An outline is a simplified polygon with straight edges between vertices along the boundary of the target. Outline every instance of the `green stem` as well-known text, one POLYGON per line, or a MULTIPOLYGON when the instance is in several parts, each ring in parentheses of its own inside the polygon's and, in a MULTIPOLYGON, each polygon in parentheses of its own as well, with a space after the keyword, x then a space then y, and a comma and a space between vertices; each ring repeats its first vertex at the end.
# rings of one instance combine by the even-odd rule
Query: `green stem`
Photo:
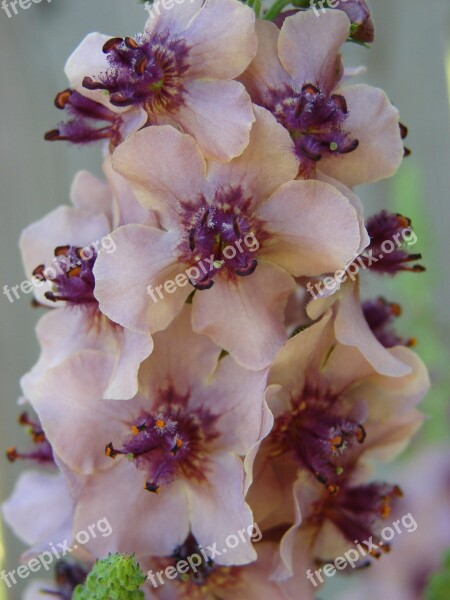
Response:
POLYGON ((276 0, 274 4, 269 8, 264 16, 264 20, 273 21, 280 13, 286 6, 292 3, 291 0, 276 0))

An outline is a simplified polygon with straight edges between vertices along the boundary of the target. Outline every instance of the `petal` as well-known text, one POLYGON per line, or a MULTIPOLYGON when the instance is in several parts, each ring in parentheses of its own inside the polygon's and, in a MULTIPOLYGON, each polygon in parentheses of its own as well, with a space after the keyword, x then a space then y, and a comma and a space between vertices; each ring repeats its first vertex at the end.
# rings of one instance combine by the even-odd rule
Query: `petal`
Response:
POLYGON ((364 316, 359 296, 358 285, 347 285, 340 296, 335 323, 335 331, 337 340, 342 344, 355 347, 360 351, 378 373, 393 377, 401 377, 411 372, 411 367, 401 362, 375 338, 364 316))
POLYGON ((128 107, 124 108, 119 108, 112 105, 109 101, 108 96, 103 93, 103 90, 88 90, 81 85, 85 76, 95 77, 108 71, 110 67, 107 59, 107 55, 102 50, 105 43, 113 37, 95 32, 87 35, 69 57, 65 66, 65 73, 69 81, 71 88, 75 89, 80 93, 105 106, 114 112, 119 113, 128 110, 128 107))
POLYGON ((126 400, 134 397, 138 391, 138 374, 141 363, 149 356, 153 349, 153 339, 147 334, 143 334, 117 328, 117 341, 119 346, 118 350, 116 363, 110 378, 108 386, 103 395, 103 398, 109 400, 126 400))
POLYGON ((421 359, 412 350, 399 346, 390 350, 395 357, 410 367, 410 373, 402 377, 389 377, 376 373, 372 373, 350 392, 363 398, 369 407, 369 417, 371 421, 383 420, 387 421, 390 417, 400 414, 406 414, 422 400, 430 388, 430 382, 427 370, 421 359))
POLYGON ((358 196, 351 190, 341 182, 318 171, 317 172, 317 179, 335 187, 348 199, 351 205, 355 210, 357 214, 360 231, 360 246, 358 250, 358 256, 370 243, 370 239, 365 225, 364 212, 364 207, 362 202, 358 196))
POLYGON ((56 366, 76 352, 86 349, 102 351, 106 337, 106 345, 111 343, 109 326, 101 329, 103 336, 92 327, 91 319, 86 317, 86 311, 80 307, 63 307, 65 308, 54 309, 45 314, 38 322, 36 328, 36 336, 41 348, 41 354, 38 361, 28 373, 21 380, 22 389, 26 398, 32 401, 36 394, 38 382, 43 378, 48 370, 56 366))
POLYGON ((193 135, 204 154, 217 160, 227 161, 241 154, 248 145, 251 126, 255 119, 250 98, 242 84, 235 81, 192 81, 186 85, 186 95, 184 99, 185 104, 181 106, 176 116, 177 121, 185 131, 193 135))
POLYGON ((258 210, 258 216, 265 221, 265 229, 271 233, 271 241, 265 245, 262 251, 269 259, 286 269, 295 276, 305 275, 310 276, 331 272, 344 268, 349 260, 354 257, 360 245, 360 230, 356 212, 347 199, 338 190, 327 184, 313 180, 288 182, 284 185, 266 202, 258 210))
POLYGON ((155 214, 142 206, 137 200, 128 181, 113 169, 112 164, 112 158, 109 154, 105 159, 103 165, 103 171, 106 177, 114 199, 114 213, 113 228, 132 223, 146 224, 154 227, 158 227, 158 221, 155 214))
MULTIPOLYGON (((277 355, 271 367, 269 375, 269 383, 282 385, 289 394, 294 395, 304 388, 306 370, 315 371, 319 369, 322 362, 322 358, 334 344, 330 310, 321 320, 291 338, 283 347, 277 355)), ((273 405, 270 401, 268 406, 272 409, 273 405)), ((275 400, 278 395, 275 388, 275 400)))
POLYGON ((75 516, 74 527, 75 531, 87 531, 90 525, 102 519, 106 519, 110 526, 110 535, 92 537, 86 546, 87 551, 100 558, 105 557, 110 553, 123 553, 136 554, 138 559, 155 555, 171 556, 176 548, 183 543, 189 532, 188 508, 183 483, 174 483, 162 490, 160 494, 151 494, 145 490, 145 472, 138 469, 124 458, 118 461, 110 470, 92 476, 87 483, 78 503, 75 516))
POLYGON ((197 388, 202 389, 216 368, 221 349, 205 336, 199 335, 193 331, 191 323, 191 306, 185 305, 178 316, 176 317, 165 331, 157 333, 154 337, 155 349, 151 356, 142 367, 140 374, 140 384, 151 396, 151 391, 168 387, 172 384, 182 393, 197 388))
POLYGON ((151 32, 158 31, 169 31, 174 34, 183 32, 186 28, 192 19, 201 9, 204 0, 175 0, 175 6, 173 2, 171 8, 167 8, 164 4, 161 7, 161 2, 155 2, 149 12, 149 17, 145 26, 145 31, 151 32))
POLYGON ((344 125, 345 130, 349 132, 352 138, 359 140, 359 145, 356 150, 340 157, 326 157, 321 160, 319 166, 321 171, 341 181, 349 187, 365 183, 369 183, 390 177, 396 173, 403 159, 404 151, 400 133, 398 111, 390 102, 384 91, 367 85, 361 84, 343 88, 336 92, 345 96, 347 102, 349 113, 344 125))
POLYGON ((188 73, 189 77, 196 78, 206 78, 233 79, 242 73, 256 54, 257 42, 255 31, 255 14, 253 10, 234 0, 206 0, 202 8, 183 33, 190 47, 189 54, 190 67, 188 73))
POLYGON ((113 402, 101 399, 108 384, 113 365, 113 360, 102 353, 90 350, 75 354, 59 365, 49 371, 39 385, 32 403, 39 417, 47 437, 55 452, 70 469, 81 474, 89 474, 96 470, 110 468, 113 461, 105 456, 105 448, 108 443, 121 443, 128 430, 128 425, 135 417, 135 401, 113 402))
POLYGON ((222 436, 213 444, 215 449, 226 450, 243 456, 251 449, 253 445, 261 441, 267 417, 268 409, 264 402, 264 395, 267 379, 267 370, 259 371, 249 371, 238 364, 230 355, 221 360, 210 384, 204 387, 195 394, 194 403, 209 409, 220 416, 216 427, 222 436))
POLYGON ((74 503, 63 475, 52 475, 40 472, 25 472, 19 478, 13 493, 10 497, 2 506, 3 517, 19 538, 29 546, 48 546, 49 541, 55 544, 71 537, 74 503))
POLYGON ((239 78, 239 79, 246 87, 251 96, 253 101, 258 104, 264 104, 265 98, 268 88, 280 88, 290 81, 290 77, 279 60, 278 53, 278 49, 279 29, 274 23, 258 19, 256 21, 256 31, 258 39, 258 49, 255 57, 247 69, 239 78))
POLYGON ((180 311, 191 290, 190 286, 180 287, 175 285, 175 293, 165 293, 165 284, 173 279, 182 270, 176 260, 177 237, 175 233, 170 233, 142 225, 133 224, 118 228, 110 235, 119 250, 113 253, 100 252, 94 267, 96 286, 94 292, 99 302, 100 310, 115 322, 128 329, 145 333, 163 330, 180 311))
POLYGON ((239 538, 239 532, 253 531, 253 517, 250 509, 244 500, 243 487, 244 470, 241 460, 234 456, 225 453, 214 456, 209 462, 208 479, 208 484, 200 485, 190 484, 187 491, 189 504, 191 512, 191 526, 192 532, 196 539, 208 552, 208 546, 217 548, 220 553, 213 559, 218 565, 235 565, 246 564, 256 559, 256 553, 248 537, 239 538), (230 547, 235 544, 236 538, 238 542, 235 548, 230 547))
POLYGON ((112 193, 106 182, 101 180, 87 171, 81 171, 76 174, 71 187, 70 197, 73 205, 78 209, 95 214, 104 214, 108 219, 112 226, 112 210, 113 206, 112 197, 112 193))
POLYGON ((247 368, 257 371, 268 366, 286 339, 284 324, 284 309, 289 295, 294 287, 294 281, 286 272, 273 265, 260 262, 252 275, 231 282, 216 276, 213 288, 195 294, 193 302, 193 330, 208 336, 235 357, 237 361, 247 368))
POLYGON ((206 174, 206 162, 196 142, 190 135, 181 133, 169 125, 148 127, 132 135, 116 149, 113 155, 113 168, 126 178, 131 184, 138 200, 145 208, 161 211, 164 217, 163 224, 169 226, 177 223, 177 209, 180 203, 196 200, 203 190, 206 174))
POLYGON ((298 171, 298 163, 294 153, 293 143, 288 132, 275 119, 270 112, 260 107, 254 106, 256 119, 251 131, 249 145, 241 156, 225 164, 212 161, 209 166, 208 181, 212 193, 217 187, 236 186, 242 186, 244 192, 248 194, 255 204, 267 198, 283 183, 295 179, 298 171))
POLYGON ((312 11, 300 12, 286 19, 280 32, 279 41, 279 54, 282 64, 300 88, 307 83, 318 84, 328 92, 334 88, 341 74, 341 60, 338 51, 350 35, 350 21, 343 11, 335 10, 330 10, 318 16, 312 11))

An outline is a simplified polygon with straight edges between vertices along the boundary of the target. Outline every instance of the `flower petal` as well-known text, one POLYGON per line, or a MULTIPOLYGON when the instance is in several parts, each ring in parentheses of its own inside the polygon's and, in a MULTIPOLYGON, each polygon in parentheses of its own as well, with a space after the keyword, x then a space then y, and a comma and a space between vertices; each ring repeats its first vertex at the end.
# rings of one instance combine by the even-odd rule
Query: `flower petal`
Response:
POLYGON ((393 377, 401 377, 411 372, 411 368, 400 361, 378 341, 370 329, 363 313, 357 285, 346 285, 339 297, 339 303, 335 323, 335 331, 337 340, 342 344, 356 347, 370 363, 376 371, 381 374, 393 377))
POLYGON ((105 447, 110 442, 121 442, 128 430, 127 423, 135 417, 133 410, 134 401, 112 402, 101 399, 108 384, 113 362, 111 358, 100 352, 90 350, 75 354, 56 367, 50 370, 39 385, 32 403, 39 417, 47 437, 55 452, 70 469, 81 474, 88 474, 99 469, 105 469, 111 466, 112 461, 105 456, 105 447))
POLYGON ((166 282, 172 280, 180 270, 180 266, 176 263, 175 251, 177 243, 176 233, 170 233, 142 225, 132 224, 118 228, 110 235, 118 247, 115 253, 100 252, 94 268, 94 273, 96 281, 95 294, 99 302, 100 310, 115 322, 128 329, 144 333, 163 330, 179 312, 191 290, 190 286, 183 287, 175 286, 175 294, 164 293, 163 287, 166 282), (161 295, 158 296, 157 286, 160 286, 161 295))
POLYGON ((361 84, 342 88, 335 93, 343 95, 347 102, 349 113, 344 125, 345 130, 349 132, 352 138, 360 141, 357 149, 341 157, 324 157, 319 164, 320 170, 350 187, 361 184, 373 182, 390 177, 396 173, 403 159, 404 151, 399 125, 399 112, 392 105, 383 90, 361 84))
POLYGON ((76 531, 87 531, 91 524, 106 518, 111 528, 109 535, 91 537, 85 548, 94 555, 100 558, 105 557, 110 553, 125 553, 136 554, 138 559, 154 555, 172 555, 175 548, 183 543, 189 532, 188 508, 184 490, 184 484, 175 482, 157 494, 151 494, 144 489, 146 479, 144 471, 138 469, 124 458, 118 461, 111 469, 93 476, 88 480, 78 503, 75 515, 74 527, 76 531))
POLYGON ((228 163, 211 162, 209 165, 208 180, 212 193, 217 187, 240 186, 253 199, 253 203, 257 204, 268 197, 283 183, 295 179, 298 171, 298 163, 295 157, 293 143, 288 132, 276 120, 269 111, 254 105, 254 109, 256 120, 251 130, 249 144, 242 155, 228 163))
POLYGON ((70 495, 68 487, 63 476, 31 471, 20 474, 13 493, 10 497, 2 506, 3 517, 19 538, 29 546, 48 546, 49 541, 55 544, 71 538, 74 505, 74 501, 70 495))
POLYGON ((85 76, 95 77, 108 71, 110 67, 107 56, 102 50, 105 43, 113 37, 95 32, 87 35, 69 57, 65 66, 65 72, 70 84, 71 88, 114 111, 112 112, 119 113, 128 110, 128 107, 120 108, 112 105, 109 101, 109 96, 104 94, 102 90, 88 90, 81 85, 85 76))
POLYGON ((211 81, 199 80, 189 82, 186 86, 185 104, 181 106, 176 116, 177 121, 185 131, 193 135, 205 155, 218 160, 227 161, 241 154, 248 144, 251 126, 255 119, 250 98, 242 84, 235 81, 211 81))
POLYGON ((177 208, 181 202, 194 201, 203 190, 206 173, 206 162, 196 142, 190 135, 181 133, 169 125, 155 127, 148 127, 132 135, 116 149, 113 155, 113 168, 126 178, 130 182, 138 200, 145 208, 161 211, 164 225, 169 226, 177 222, 177 208))
POLYGON ((103 398, 109 400, 126 400, 134 397, 138 391, 138 373, 141 363, 149 356, 153 349, 154 344, 152 338, 147 334, 143 334, 131 331, 125 329, 117 328, 116 336, 119 347, 118 349, 117 358, 108 386, 103 395, 103 398))
POLYGON ((280 88, 290 81, 290 77, 279 60, 278 53, 279 28, 273 23, 259 19, 255 23, 258 40, 258 47, 256 56, 250 64, 247 70, 238 79, 243 83, 250 94, 253 101, 258 104, 263 104, 268 88, 280 88))
POLYGON ((247 537, 244 542, 238 537, 239 531, 252 531, 253 517, 250 509, 244 500, 243 487, 244 470, 241 460, 234 456, 225 453, 216 455, 209 461, 208 480, 208 485, 201 485, 189 484, 187 492, 191 513, 192 533, 203 547, 216 547, 220 554, 213 559, 219 565, 237 565, 246 564, 256 559, 256 553, 247 537), (238 545, 232 549, 230 541, 231 537, 238 539, 238 545))
POLYGON ((183 33, 190 46, 189 57, 190 68, 187 75, 194 78, 206 78, 233 79, 242 73, 256 54, 257 42, 255 31, 255 14, 253 10, 234 0, 206 0, 202 8, 183 33))
POLYGON ((185 305, 178 316, 174 319, 166 330, 154 335, 155 349, 151 356, 142 367, 139 378, 141 387, 151 396, 152 392, 174 385, 183 395, 187 390, 202 389, 213 373, 216 368, 221 349, 205 336, 199 335, 193 331, 191 323, 191 306, 185 305))
POLYGON ((195 294, 193 302, 193 326, 195 331, 207 335, 235 357, 237 361, 247 368, 257 371, 268 366, 286 339, 284 324, 284 310, 289 294, 293 291, 294 281, 285 271, 273 265, 260 262, 252 275, 244 278, 238 278, 235 282, 216 277, 213 288, 195 294))
POLYGON ((319 17, 312 11, 300 12, 286 19, 280 32, 279 41, 279 54, 281 62, 297 84, 300 90, 306 83, 317 84, 328 93, 334 88, 342 73, 342 68, 339 50, 350 34, 350 21, 343 11, 335 10, 328 10, 319 17))
POLYGON ((259 207, 257 215, 265 221, 265 229, 271 232, 271 241, 262 249, 262 253, 270 260, 283 267, 295 276, 305 275, 310 276, 331 272, 344 268, 349 260, 354 257, 360 245, 360 230, 356 212, 347 199, 338 190, 327 184, 314 180, 289 182, 284 185, 266 202, 259 207))
POLYGON ((219 365, 212 379, 211 384, 198 391, 193 399, 196 405, 200 404, 218 414, 217 430, 221 433, 220 438, 213 444, 215 449, 227 450, 243 456, 256 444, 261 441, 265 424, 269 418, 266 414, 270 412, 264 402, 264 395, 267 379, 267 370, 257 371, 249 371, 238 364, 230 355, 220 360, 219 365), (212 405, 211 398, 215 399, 212 405))

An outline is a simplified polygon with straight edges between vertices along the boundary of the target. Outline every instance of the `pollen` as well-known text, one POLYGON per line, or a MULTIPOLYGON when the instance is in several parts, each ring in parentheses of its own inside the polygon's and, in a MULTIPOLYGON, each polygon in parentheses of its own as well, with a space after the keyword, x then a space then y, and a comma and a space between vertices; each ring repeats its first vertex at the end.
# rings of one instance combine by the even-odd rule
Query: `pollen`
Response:
POLYGON ((157 419, 155 423, 155 426, 156 428, 161 430, 165 428, 166 424, 166 422, 162 419, 157 419))
POLYGON ((148 480, 145 485, 145 490, 155 494, 159 494, 161 490, 160 486, 159 486, 152 482, 148 482, 148 480))

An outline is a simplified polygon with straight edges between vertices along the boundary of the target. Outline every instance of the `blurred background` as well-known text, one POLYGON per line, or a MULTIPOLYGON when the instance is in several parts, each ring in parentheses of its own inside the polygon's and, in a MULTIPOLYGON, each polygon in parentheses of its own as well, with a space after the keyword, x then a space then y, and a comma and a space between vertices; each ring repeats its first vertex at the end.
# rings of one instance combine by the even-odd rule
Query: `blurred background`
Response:
MULTIPOLYGON (((422 407, 429 418, 404 458, 382 473, 384 479, 405 479, 407 489, 415 478, 422 491, 422 504, 417 513, 436 500, 429 475, 447 483, 447 512, 450 513, 450 448, 448 435, 450 411, 450 263, 450 142, 450 2, 446 0, 369 0, 376 26, 376 39, 371 49, 348 44, 345 51, 348 66, 367 65, 369 71, 361 80, 385 89, 394 104, 400 109, 402 122, 410 128, 406 144, 413 151, 393 180, 358 189, 368 216, 385 207, 411 217, 419 241, 414 251, 423 253, 424 274, 403 274, 391 280, 367 278, 365 296, 372 297, 382 295, 403 305, 404 313, 397 323, 398 330, 407 338, 416 337, 418 341, 416 349, 430 369, 433 388, 422 407)), ((66 58, 88 32, 97 31, 113 35, 133 34, 142 29, 147 13, 135 0, 44 0, 10 18, 0 10, 0 65, 1 97, 0 150, 1 188, 0 287, 17 285, 24 279, 17 243, 22 229, 58 205, 68 203, 69 187, 74 174, 85 167, 100 175, 100 153, 98 147, 82 150, 59 143, 44 143, 43 134, 58 123, 61 114, 53 107, 54 94, 67 86, 63 70, 66 58)), ((2 293, 0 299, 0 353, 1 385, 0 454, 10 445, 27 446, 27 438, 16 424, 20 376, 32 366, 39 354, 33 328, 40 313, 31 307, 31 296, 23 296, 11 304, 2 293)), ((431 543, 440 525, 437 516, 408 538, 408 551, 426 548, 429 555, 435 553, 439 564, 445 539, 440 545, 431 543)), ((0 524, 0 570, 16 569, 23 546, 0 524)), ((22 467, 0 460, 0 502, 9 495, 22 467)), ((19 585, 10 591, 0 581, 0 600, 15 600, 22 597, 19 585)), ((349 583, 335 578, 320 597, 334 597, 334 591, 349 583)), ((371 600, 369 589, 380 599, 375 578, 364 591, 366 600, 371 600)), ((403 595, 384 595, 391 600, 416 600, 412 592, 403 595)), ((350 588, 361 586, 367 575, 357 576, 350 588)), ((399 579, 396 569, 386 576, 399 579)))

